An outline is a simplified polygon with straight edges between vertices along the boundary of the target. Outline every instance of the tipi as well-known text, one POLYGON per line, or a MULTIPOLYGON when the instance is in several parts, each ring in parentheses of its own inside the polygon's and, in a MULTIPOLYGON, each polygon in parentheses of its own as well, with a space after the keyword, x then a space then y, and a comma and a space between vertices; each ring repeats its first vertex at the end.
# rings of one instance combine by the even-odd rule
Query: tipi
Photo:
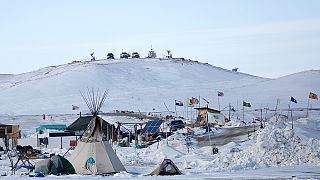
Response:
POLYGON ((97 115, 107 95, 106 90, 102 97, 97 91, 96 99, 92 89, 92 95, 88 90, 88 97, 86 97, 81 93, 89 108, 93 116, 77 146, 72 154, 69 159, 78 174, 107 174, 114 173, 126 170, 108 142, 103 140, 102 125, 102 119, 97 115))

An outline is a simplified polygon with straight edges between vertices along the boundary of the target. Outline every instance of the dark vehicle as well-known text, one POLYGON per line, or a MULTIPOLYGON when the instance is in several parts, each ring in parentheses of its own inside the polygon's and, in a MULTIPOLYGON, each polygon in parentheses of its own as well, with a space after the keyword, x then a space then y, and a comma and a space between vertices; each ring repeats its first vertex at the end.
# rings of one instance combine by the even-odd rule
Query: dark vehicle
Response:
POLYGON ((180 129, 183 129, 185 126, 184 122, 181 120, 174 120, 170 122, 170 130, 172 131, 176 131, 180 129))
POLYGON ((131 57, 134 58, 140 58, 140 57, 139 53, 135 52, 133 52, 131 57))
POLYGON ((112 53, 108 53, 107 55, 107 59, 114 59, 114 54, 112 53))
POLYGON ((122 52, 120 55, 120 58, 125 58, 126 59, 130 57, 130 54, 126 52, 122 52))

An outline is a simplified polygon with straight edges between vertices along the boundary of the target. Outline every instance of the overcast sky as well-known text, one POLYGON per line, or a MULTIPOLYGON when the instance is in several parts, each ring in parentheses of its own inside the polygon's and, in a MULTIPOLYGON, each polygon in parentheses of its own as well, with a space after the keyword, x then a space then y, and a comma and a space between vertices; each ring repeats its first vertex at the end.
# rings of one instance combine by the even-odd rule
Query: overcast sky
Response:
POLYGON ((105 58, 108 52, 113 52, 117 58, 122 50, 129 52, 138 51, 144 58, 152 45, 158 56, 162 57, 167 49, 171 49, 174 57, 182 57, 205 62, 228 69, 238 67, 239 71, 255 75, 274 78, 305 70, 320 69, 320 0, 258 0, 254 1, 224 0, 217 1, 211 0, 178 0, 163 0, 159 1, 141 0, 118 0, 114 1, 98 0, 56 0, 52 1, 20 0, 1 1, 0 12, 0 63, 0 73, 20 73, 34 70, 51 65, 57 65, 66 63, 76 60, 84 60, 88 58, 90 53, 94 51, 97 58, 105 58))

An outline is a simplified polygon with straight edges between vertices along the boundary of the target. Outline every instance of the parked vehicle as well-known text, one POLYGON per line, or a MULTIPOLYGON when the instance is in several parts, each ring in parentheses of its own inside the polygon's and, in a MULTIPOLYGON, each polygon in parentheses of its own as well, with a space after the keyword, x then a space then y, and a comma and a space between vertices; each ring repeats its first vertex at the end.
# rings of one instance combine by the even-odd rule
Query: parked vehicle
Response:
POLYGON ((139 53, 135 52, 133 52, 131 57, 134 58, 140 58, 140 57, 139 53))
POLYGON ((172 120, 170 123, 170 130, 172 131, 176 131, 180 129, 183 129, 185 126, 184 122, 181 120, 172 120))
POLYGON ((130 54, 126 52, 122 52, 120 55, 120 58, 125 58, 126 59, 130 57, 130 54))
POLYGON ((107 55, 107 59, 114 59, 114 54, 112 53, 108 53, 107 55))

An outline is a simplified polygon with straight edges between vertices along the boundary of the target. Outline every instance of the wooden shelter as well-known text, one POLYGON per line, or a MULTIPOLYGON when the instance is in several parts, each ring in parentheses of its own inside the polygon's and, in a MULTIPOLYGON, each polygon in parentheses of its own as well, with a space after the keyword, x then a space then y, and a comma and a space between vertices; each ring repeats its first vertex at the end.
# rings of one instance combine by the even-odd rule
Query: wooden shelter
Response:
POLYGON ((11 140, 11 147, 16 147, 18 143, 18 140, 21 136, 19 128, 19 125, 11 125, 1 124, 0 122, 0 138, 4 139, 5 145, 5 146, 9 147, 10 145, 9 141, 10 142, 11 140))
POLYGON ((215 125, 223 126, 225 122, 223 121, 225 121, 224 117, 221 113, 221 111, 217 110, 207 107, 203 107, 201 108, 195 108, 197 111, 197 124, 199 124, 201 126, 208 124, 215 125))

